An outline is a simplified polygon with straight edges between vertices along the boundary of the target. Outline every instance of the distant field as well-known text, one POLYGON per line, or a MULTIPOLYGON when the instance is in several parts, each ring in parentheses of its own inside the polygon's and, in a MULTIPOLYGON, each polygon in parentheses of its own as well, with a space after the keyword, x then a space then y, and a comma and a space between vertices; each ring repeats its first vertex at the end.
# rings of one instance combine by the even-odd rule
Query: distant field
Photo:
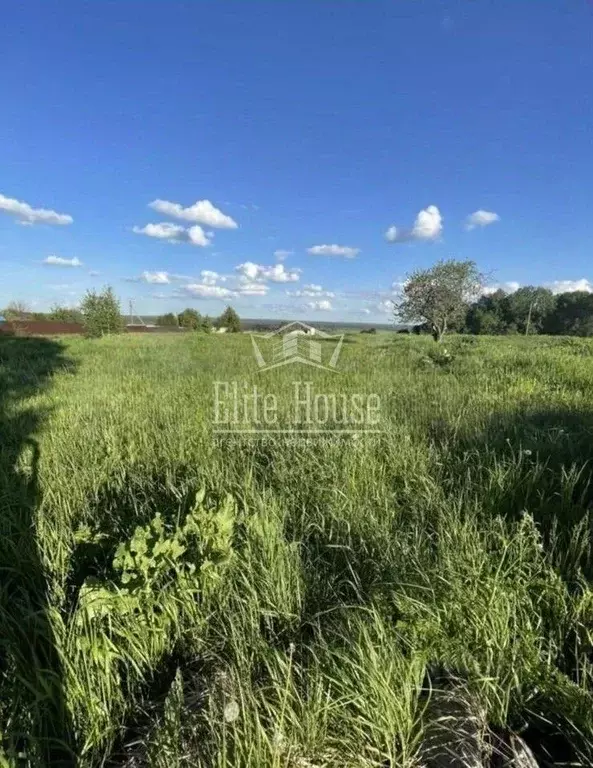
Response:
POLYGON ((593 557, 591 549, 591 462, 593 458, 593 342, 578 339, 454 337, 441 346, 424 337, 352 333, 346 337, 336 372, 294 365, 259 372, 248 335, 129 335, 99 339, 0 339, 0 496, 2 503, 0 630, 0 764, 39 766, 48 750, 54 765, 66 764, 71 749, 83 768, 102 765, 269 767, 415 766, 427 722, 426 689, 430 676, 443 669, 459 674, 490 725, 521 731, 543 761, 543 748, 576 765, 593 764, 593 557), (239 382, 279 396, 279 424, 286 428, 296 377, 318 392, 377 394, 381 404, 377 434, 331 435, 344 425, 326 419, 322 435, 304 441, 285 435, 214 435, 214 382, 239 382))

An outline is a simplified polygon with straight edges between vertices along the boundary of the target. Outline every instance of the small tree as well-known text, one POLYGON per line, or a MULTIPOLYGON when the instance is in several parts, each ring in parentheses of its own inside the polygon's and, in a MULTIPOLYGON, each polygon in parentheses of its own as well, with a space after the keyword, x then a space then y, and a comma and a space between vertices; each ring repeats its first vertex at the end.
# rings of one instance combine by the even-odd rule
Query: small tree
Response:
POLYGON ((211 318, 207 315, 202 318, 202 330, 207 333, 211 333, 213 329, 213 324, 211 318))
POLYGON ((196 310, 192 308, 187 308, 177 316, 180 327, 192 330, 199 330, 202 322, 200 313, 196 310))
POLYGON ((177 316, 173 313, 168 313, 157 317, 156 324, 160 326, 178 326, 178 320, 177 316))
POLYGON ((429 269, 414 271, 408 278, 403 289, 403 299, 395 304, 394 312, 397 319, 407 322, 416 322, 423 321, 429 324, 435 341, 440 342, 448 329, 463 321, 470 301, 478 295, 481 284, 481 278, 474 261, 467 261, 448 260, 439 262, 429 269))
POLYGON ((241 325, 240 323, 240 319, 237 313, 231 306, 227 306, 219 318, 217 324, 220 327, 226 327, 228 331, 233 333, 240 332, 241 325))
POLYGON ((81 308, 86 334, 90 337, 99 337, 107 334, 120 333, 123 329, 123 321, 120 310, 120 304, 111 287, 107 287, 102 292, 88 291, 82 301, 81 308))
POLYGON ((8 320, 20 320, 25 319, 29 316, 30 312, 25 303, 20 301, 11 301, 8 305, 2 312, 2 315, 8 320))

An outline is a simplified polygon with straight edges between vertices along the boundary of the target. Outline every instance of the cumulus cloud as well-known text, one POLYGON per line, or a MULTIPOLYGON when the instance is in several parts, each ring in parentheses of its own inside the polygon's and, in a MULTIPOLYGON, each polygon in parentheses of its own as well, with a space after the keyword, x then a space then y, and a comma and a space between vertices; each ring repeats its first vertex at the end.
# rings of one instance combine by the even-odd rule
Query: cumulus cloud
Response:
POLYGON ((300 278, 301 269, 296 269, 287 270, 282 263, 269 266, 256 264, 252 262, 246 262, 239 265, 235 268, 243 282, 260 282, 269 281, 278 283, 297 282, 300 278))
POLYGON ((313 246, 307 249, 307 251, 310 255, 323 256, 335 256, 347 258, 355 258, 360 253, 360 249, 355 247, 336 245, 338 244, 323 244, 313 246))
POLYGON ((226 282, 226 277, 221 275, 215 271, 209 270, 202 270, 200 274, 203 283, 207 285, 214 285, 218 282, 226 282))
POLYGON ((479 209, 468 216, 465 221, 465 227, 468 231, 478 227, 481 228, 492 224, 499 221, 500 219, 499 215, 494 212, 487 211, 482 209, 479 209))
POLYGON ((149 207, 167 216, 181 220, 192 222, 213 228, 224 229, 235 229, 239 226, 233 219, 214 206, 208 199, 200 200, 190 206, 185 208, 178 203, 157 199, 149 204, 149 207))
POLYGON ((315 311, 333 311, 333 307, 330 301, 326 299, 316 301, 308 302, 306 307, 315 311))
POLYGON ((420 211, 417 215, 412 229, 399 228, 395 226, 389 227, 385 234, 386 240, 391 243, 400 243, 414 241, 433 241, 439 238, 443 230, 442 216, 437 206, 431 205, 420 211))
POLYGON ((76 257, 69 259, 64 258, 53 255, 49 255, 43 262, 44 264, 54 266, 77 267, 83 266, 83 263, 76 257))
POLYGON ((281 249, 277 249, 274 253, 274 257, 280 262, 284 261, 294 253, 290 250, 281 249))
POLYGON ((152 272, 144 271, 141 276, 141 280, 144 282, 154 284, 167 284, 171 281, 167 272, 152 272))
POLYGON ((70 215, 58 213, 52 210, 40 208, 36 209, 32 207, 27 203, 11 198, 6 197, 0 193, 0 211, 13 216, 21 223, 31 225, 38 223, 43 223, 53 225, 68 225, 72 223, 73 219, 70 215))
POLYGON ((502 290, 506 293, 513 293, 517 291, 520 287, 520 283, 513 281, 507 281, 509 282, 498 283, 487 286, 482 286, 482 293, 485 295, 490 295, 494 293, 499 290, 502 290))
POLYGON ((360 310, 360 313, 364 315, 369 315, 371 314, 371 310, 367 308, 364 308, 360 310))
POLYGON ((204 231, 200 225, 194 225, 187 230, 187 235, 189 242, 193 245, 204 247, 210 245, 212 239, 204 231))
POLYGON ((134 226, 132 231, 137 234, 142 234, 154 238, 164 240, 170 243, 181 243, 186 242, 198 246, 204 247, 210 245, 211 241, 200 225, 195 225, 187 229, 181 225, 175 224, 168 222, 162 222, 160 223, 150 223, 142 227, 134 226))
POLYGON ((233 297, 235 295, 233 291, 223 287, 215 285, 203 283, 196 283, 192 284, 189 284, 183 287, 184 292, 192 296, 204 298, 211 298, 224 299, 233 297))
POLYGON ((593 283, 585 278, 582 278, 578 280, 559 280, 551 282, 546 285, 554 294, 569 292, 584 292, 593 293, 593 283))
POLYGON ((302 290, 295 291, 293 292, 287 291, 287 294, 296 297, 315 297, 320 298, 322 297, 335 298, 335 292, 325 291, 321 285, 313 284, 307 284, 309 285, 304 285, 302 290))
POLYGON ((172 242, 181 242, 186 230, 183 226, 165 222, 161 223, 150 223, 142 227, 134 226, 132 231, 137 234, 143 234, 153 238, 162 239, 172 242))
POLYGON ((95 277, 100 275, 101 274, 100 272, 95 270, 91 270, 90 272, 89 270, 89 275, 95 277))

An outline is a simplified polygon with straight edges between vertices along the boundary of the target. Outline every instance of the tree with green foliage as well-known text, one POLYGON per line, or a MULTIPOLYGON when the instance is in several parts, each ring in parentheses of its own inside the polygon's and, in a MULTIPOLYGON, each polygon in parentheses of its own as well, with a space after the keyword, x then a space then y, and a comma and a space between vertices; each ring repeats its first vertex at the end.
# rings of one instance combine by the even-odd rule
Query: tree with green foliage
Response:
POLYGON ((61 307, 55 304, 50 311, 49 315, 49 319, 53 321, 57 321, 83 324, 83 315, 80 309, 77 308, 61 307))
POLYGON ((94 338, 109 334, 122 333, 124 325, 120 309, 120 304, 111 287, 107 287, 101 292, 88 290, 81 303, 81 309, 86 335, 94 338))
POLYGON ((178 323, 180 327, 195 331, 200 330, 202 321, 200 313, 196 310, 192 308, 187 308, 178 315, 178 323))
POLYGON ((394 304, 394 313, 398 321, 409 322, 425 322, 429 324, 435 341, 440 342, 446 332, 464 321, 470 301, 478 295, 482 280, 474 261, 460 261, 452 260, 440 261, 431 268, 418 270, 409 275, 404 285, 402 299, 394 304))
POLYGON ((213 329, 213 324, 211 318, 207 315, 202 317, 202 330, 206 333, 211 333, 213 329))
POLYGON ((544 317, 542 332, 548 334, 556 334, 582 336, 582 337, 593 336, 593 294, 585 291, 564 292, 556 296, 554 310, 544 317))
POLYGON ((240 332, 241 326, 240 319, 236 311, 229 305, 225 309, 218 319, 217 323, 218 327, 223 327, 227 328, 227 331, 233 333, 240 332))
POLYGON ((483 295, 469 307, 465 320, 464 331, 475 334, 497 335, 509 332, 511 325, 508 318, 507 295, 503 290, 499 289, 490 294, 483 295))
POLYGON ((519 289, 507 297, 508 314, 516 324, 518 331, 526 335, 541 332, 545 318, 554 310, 555 298, 550 290, 542 287, 526 286, 519 289))
POLYGON ((177 316, 175 314, 170 312, 160 316, 156 320, 156 324, 160 326, 177 326, 179 325, 177 316))

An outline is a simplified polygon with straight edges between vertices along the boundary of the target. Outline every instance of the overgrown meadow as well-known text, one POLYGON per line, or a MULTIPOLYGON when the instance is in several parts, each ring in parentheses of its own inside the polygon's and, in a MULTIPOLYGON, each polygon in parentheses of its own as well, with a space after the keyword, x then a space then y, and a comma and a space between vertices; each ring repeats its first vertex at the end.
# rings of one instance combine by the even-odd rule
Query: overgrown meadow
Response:
POLYGON ((85 340, 0 339, 0 585, 0 765, 159 766, 331 768, 418 765, 433 680, 445 670, 462 678, 467 696, 478 703, 491 727, 510 727, 540 749, 585 766, 593 763, 593 563, 590 514, 593 447, 593 342, 578 339, 453 337, 438 346, 429 338, 384 334, 347 336, 337 373, 294 366, 258 373, 247 335, 144 335, 85 340), (378 393, 381 403, 380 434, 353 437, 328 433, 306 440, 283 436, 215 436, 212 425, 214 381, 256 382, 289 401, 295 377, 310 382, 319 392, 378 393))

